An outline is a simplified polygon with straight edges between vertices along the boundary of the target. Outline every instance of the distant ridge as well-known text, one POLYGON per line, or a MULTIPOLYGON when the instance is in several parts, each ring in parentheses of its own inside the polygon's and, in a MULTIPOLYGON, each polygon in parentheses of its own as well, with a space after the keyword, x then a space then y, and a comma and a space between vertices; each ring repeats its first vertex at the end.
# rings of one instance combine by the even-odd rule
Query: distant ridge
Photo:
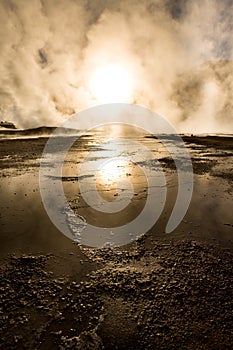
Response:
MULTIPOLYGON (((27 136, 41 136, 39 135, 48 136, 50 135, 58 128, 54 127, 41 126, 41 127, 34 128, 28 129, 10 129, 12 130, 2 129, 0 127, 0 135, 4 135, 27 136)), ((58 129, 60 134, 74 134, 78 132, 80 130, 65 128, 60 128, 58 129)))
POLYGON ((52 133, 55 128, 56 127, 48 127, 42 126, 42 127, 27 129, 11 129, 13 130, 0 129, 0 134, 9 135, 26 135, 24 136, 31 135, 35 135, 46 134, 50 135, 52 133))
POLYGON ((1 128, 12 129, 16 129, 16 127, 12 122, 4 121, 0 121, 0 126, 1 128))

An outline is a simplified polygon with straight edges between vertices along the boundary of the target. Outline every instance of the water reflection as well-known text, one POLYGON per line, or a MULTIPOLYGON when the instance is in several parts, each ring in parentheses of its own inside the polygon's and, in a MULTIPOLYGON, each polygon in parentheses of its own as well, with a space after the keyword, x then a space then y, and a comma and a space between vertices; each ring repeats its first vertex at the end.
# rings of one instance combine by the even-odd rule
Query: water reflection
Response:
MULTIPOLYGON (((147 193, 148 182, 143 170, 134 163, 126 160, 135 153, 135 145, 131 146, 127 145, 127 140, 121 139, 113 140, 109 138, 101 144, 101 150, 98 146, 96 149, 89 148, 89 152, 83 153, 81 161, 72 168, 72 174, 78 174, 78 180, 71 183, 67 181, 63 182, 64 191, 75 213, 82 217, 91 224, 100 227, 117 227, 125 224, 130 220, 135 219, 141 212, 145 204, 147 193)), ((71 161, 68 155, 63 168, 63 174, 71 174, 71 161)), ((73 218, 72 218, 72 228, 74 231, 73 218)), ((74 152, 72 157, 74 158, 74 152)))
MULTIPOLYGON (((95 225, 102 227, 116 227, 134 219, 143 210, 148 194, 148 182, 144 172, 146 170, 150 172, 148 178, 159 177, 157 164, 150 159, 141 154, 141 159, 134 162, 126 161, 125 156, 134 157, 139 151, 136 143, 131 148, 123 136, 118 143, 112 141, 109 132, 107 138, 100 132, 94 135, 84 138, 73 146, 68 154, 63 170, 63 181, 64 191, 75 213, 79 215, 95 225), (93 189, 99 193, 98 201, 91 207, 80 194, 80 168, 84 161, 88 166, 84 172, 81 181, 89 197, 93 199, 93 189), (110 205, 114 202, 122 205, 122 209, 115 213, 101 213, 101 207, 110 205)), ((0 170, 2 175, 0 183, 1 196, 0 217, 0 227, 1 231, 0 244, 2 254, 19 249, 25 251, 47 251, 72 249, 72 243, 57 230, 50 221, 42 205, 39 192, 38 173, 40 157, 46 140, 33 139, 16 147, 12 145, 17 141, 8 141, 4 159, 7 167, 0 170), (12 158, 9 151, 12 146, 12 148, 12 158), (33 152, 28 150, 32 148, 33 152)), ((190 209, 182 223, 171 236, 172 237, 182 233, 190 238, 195 237, 213 239, 219 239, 227 242, 232 239, 232 227, 225 224, 232 224, 232 202, 229 182, 218 177, 212 177, 205 175, 195 175, 195 185, 193 197, 190 209)), ((164 235, 164 228, 173 206, 177 191, 177 181, 175 173, 164 167, 168 191, 166 206, 159 220, 153 230, 153 234, 159 237, 164 235)), ((127 132, 127 137, 133 139, 146 146, 159 159, 166 157, 167 152, 156 139, 148 138, 137 132, 135 138, 133 133, 127 132)), ((231 167, 230 158, 226 163, 226 158, 219 158, 215 169, 227 169, 231 167)), ((202 157, 203 150, 196 149, 192 151, 195 157, 202 157)), ((159 187, 152 193, 159 198, 159 187)), ((211 150, 211 157, 215 150, 211 150)))
POLYGON ((123 159, 121 158, 117 158, 106 161, 102 168, 99 170, 97 176, 100 182, 104 184, 102 185, 109 186, 116 183, 130 175, 131 175, 129 171, 129 163, 123 159))

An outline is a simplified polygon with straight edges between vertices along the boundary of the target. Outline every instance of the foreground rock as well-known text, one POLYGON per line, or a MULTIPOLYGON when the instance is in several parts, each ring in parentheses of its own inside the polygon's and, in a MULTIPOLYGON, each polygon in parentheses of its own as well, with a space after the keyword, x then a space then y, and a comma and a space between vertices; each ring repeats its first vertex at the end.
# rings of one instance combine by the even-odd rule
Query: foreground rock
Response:
POLYGON ((7 349, 105 349, 230 349, 233 341, 232 332, 233 323, 231 318, 232 306, 232 251, 193 241, 168 242, 160 241, 150 242, 150 248, 144 239, 132 246, 129 251, 120 249, 108 250, 94 250, 86 249, 85 254, 98 266, 79 283, 67 276, 56 277, 47 268, 53 256, 30 256, 12 257, 6 261, 1 273, 1 347, 7 349))

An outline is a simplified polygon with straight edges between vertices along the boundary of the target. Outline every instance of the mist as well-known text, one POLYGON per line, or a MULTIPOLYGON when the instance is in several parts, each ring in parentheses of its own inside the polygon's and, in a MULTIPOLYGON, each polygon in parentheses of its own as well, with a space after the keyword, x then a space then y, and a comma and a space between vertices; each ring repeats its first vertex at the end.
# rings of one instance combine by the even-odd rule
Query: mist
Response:
POLYGON ((179 132, 206 133, 233 133, 233 21, 233 1, 229 0, 222 1, 214 0, 178 1, 146 0, 142 2, 135 0, 120 1, 60 0, 0 0, 0 33, 1 37, 0 48, 0 119, 12 121, 20 128, 29 128, 43 125, 56 126, 73 114, 89 107, 99 104, 92 92, 88 82, 97 66, 116 62, 123 64, 133 77, 133 92, 129 102, 145 106, 165 116, 179 132))

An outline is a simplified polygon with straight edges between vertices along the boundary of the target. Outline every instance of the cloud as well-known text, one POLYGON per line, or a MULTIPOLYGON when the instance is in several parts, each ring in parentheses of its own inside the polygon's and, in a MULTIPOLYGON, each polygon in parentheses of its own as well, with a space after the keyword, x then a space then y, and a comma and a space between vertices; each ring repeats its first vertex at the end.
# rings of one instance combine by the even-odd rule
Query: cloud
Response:
POLYGON ((132 103, 142 104, 166 116, 179 131, 228 132, 233 131, 232 110, 232 75, 231 62, 233 54, 233 26, 231 18, 233 11, 233 2, 229 0, 166 1, 158 0, 141 2, 136 0, 119 1, 61 0, 40 1, 36 0, 0 0, 0 33, 1 37, 0 54, 0 109, 3 119, 12 120, 18 127, 31 127, 41 125, 56 125, 72 114, 97 103, 91 93, 88 83, 93 70, 99 65, 115 62, 123 62, 131 72, 134 78, 134 87, 132 103))

